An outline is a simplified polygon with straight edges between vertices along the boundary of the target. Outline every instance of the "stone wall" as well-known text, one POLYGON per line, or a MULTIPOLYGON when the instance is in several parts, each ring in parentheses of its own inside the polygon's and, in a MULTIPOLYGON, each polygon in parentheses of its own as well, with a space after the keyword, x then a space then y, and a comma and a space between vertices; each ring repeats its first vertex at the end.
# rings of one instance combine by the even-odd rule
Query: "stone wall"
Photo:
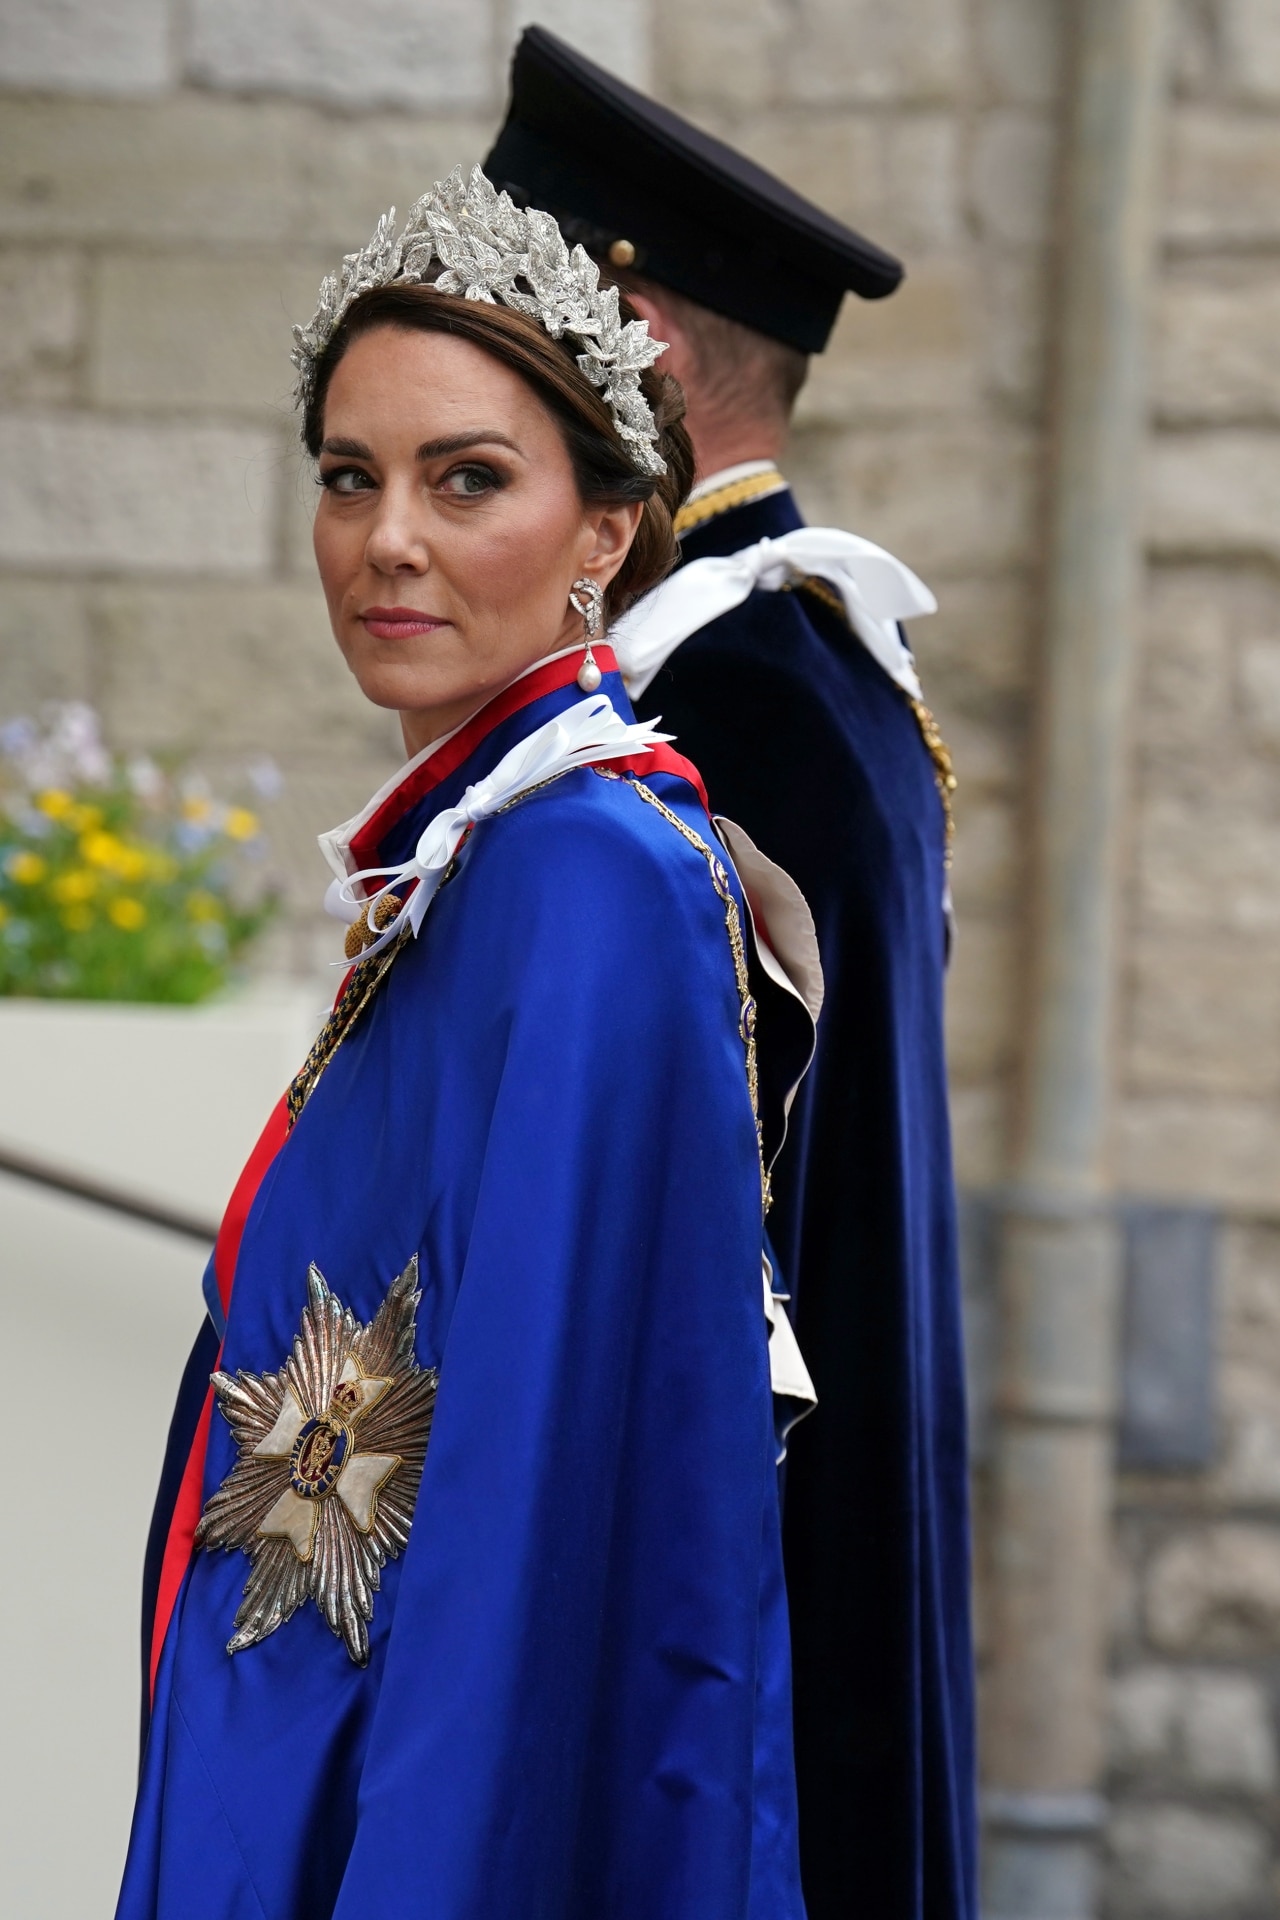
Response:
MULTIPOLYGON (((368 0, 356 11, 333 0, 7 0, 0 22, 0 641, 0 718, 56 695, 94 699, 120 745, 186 750, 215 772, 265 748, 289 779, 272 828, 293 911, 266 964, 307 969, 330 947, 310 837, 357 806, 395 762, 392 728, 364 706, 335 654, 312 573, 307 530, 311 483, 294 448, 286 332, 335 258, 452 164, 479 158, 498 119, 514 26, 535 16, 732 141, 909 260, 904 290, 879 307, 851 302, 803 397, 791 469, 810 517, 856 528, 902 554, 937 590, 943 610, 914 633, 924 681, 962 776, 954 883, 962 928, 949 998, 957 1152, 963 1184, 978 1197, 1002 1178, 1018 1049, 1028 711, 1034 676, 1055 174, 1067 0, 640 0, 368 0)), ((1111 1910, 1120 1918, 1259 1916, 1276 1910, 1276 1689, 1280 1679, 1280 248, 1280 11, 1275 0, 1177 0, 1160 265, 1153 299, 1147 624, 1133 741, 1121 1016, 1116 1037, 1115 1177, 1122 1194, 1213 1216, 1216 1437, 1195 1471, 1130 1470, 1119 1481, 1111 1910)))

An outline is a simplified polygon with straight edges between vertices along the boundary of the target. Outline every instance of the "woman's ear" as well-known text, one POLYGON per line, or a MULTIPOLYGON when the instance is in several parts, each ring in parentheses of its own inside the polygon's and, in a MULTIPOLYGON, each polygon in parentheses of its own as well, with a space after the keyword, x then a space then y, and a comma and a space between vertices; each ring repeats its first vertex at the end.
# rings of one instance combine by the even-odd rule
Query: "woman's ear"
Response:
POLYGON ((602 588, 608 586, 620 569, 633 542, 643 514, 643 505, 637 501, 623 504, 592 506, 585 515, 592 542, 582 560, 583 570, 598 580, 602 588))

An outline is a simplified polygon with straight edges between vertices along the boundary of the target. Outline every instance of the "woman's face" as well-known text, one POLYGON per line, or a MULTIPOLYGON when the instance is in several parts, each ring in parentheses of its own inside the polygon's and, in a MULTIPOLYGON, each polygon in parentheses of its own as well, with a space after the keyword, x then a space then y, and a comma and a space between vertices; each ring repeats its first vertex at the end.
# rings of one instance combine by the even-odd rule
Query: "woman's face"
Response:
POLYGON ((412 754, 457 725, 536 659, 582 640, 582 620, 567 604, 571 585, 584 573, 606 586, 623 562, 642 513, 640 506, 583 505, 557 424, 526 381, 470 342, 443 334, 382 327, 356 338, 335 370, 326 397, 319 477, 323 489, 314 527, 315 552, 335 637, 366 698, 400 713, 406 747, 412 754))

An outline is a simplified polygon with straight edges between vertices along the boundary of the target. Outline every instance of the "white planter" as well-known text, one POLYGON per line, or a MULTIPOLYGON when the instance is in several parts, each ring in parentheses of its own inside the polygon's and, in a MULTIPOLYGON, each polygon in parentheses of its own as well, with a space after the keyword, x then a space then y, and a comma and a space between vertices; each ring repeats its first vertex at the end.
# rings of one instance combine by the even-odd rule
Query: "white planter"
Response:
POLYGON ((324 1015, 323 986, 283 981, 257 984, 240 995, 198 1007, 139 1006, 110 1003, 0 999, 0 1143, 216 1221, 265 1119, 303 1060, 324 1015))
MULTIPOLYGON (((5 1910, 40 1920, 111 1913, 124 1854, 136 1766, 138 1690, 138 1601, 146 1530, 178 1378, 202 1314, 203 1245, 0 1175, 0 1311, 6 1367, 6 1535, 12 1548, 0 1599, 0 1721, 21 1732, 0 1772, 5 1821, 5 1910), (68 1808, 75 1812, 75 1845, 66 1845, 68 1808)), ((205 1008, 177 1009, 0 999, 0 1144, 215 1221, 268 1113, 303 1059, 323 1015, 323 988, 283 983, 205 1008)))

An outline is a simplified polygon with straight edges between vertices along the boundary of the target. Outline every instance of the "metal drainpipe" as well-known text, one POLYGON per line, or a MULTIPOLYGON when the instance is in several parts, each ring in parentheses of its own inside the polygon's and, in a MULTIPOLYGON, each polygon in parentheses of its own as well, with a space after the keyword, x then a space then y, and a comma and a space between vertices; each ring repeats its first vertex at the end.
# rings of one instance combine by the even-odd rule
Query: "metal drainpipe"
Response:
POLYGON ((1144 343, 1165 68, 1167 0, 1076 0, 1073 85, 1064 116, 1064 169, 1048 537, 1030 896, 1034 904, 1020 1134, 1002 1217, 999 1282, 1000 1335, 992 1489, 992 1653, 985 1719, 986 1834, 983 1907, 988 1920, 1090 1920, 1096 1909, 1103 1780, 1112 1438, 1120 1245, 1109 1189, 1107 1156, 1127 722, 1141 564, 1140 460, 1145 421, 1144 343))

